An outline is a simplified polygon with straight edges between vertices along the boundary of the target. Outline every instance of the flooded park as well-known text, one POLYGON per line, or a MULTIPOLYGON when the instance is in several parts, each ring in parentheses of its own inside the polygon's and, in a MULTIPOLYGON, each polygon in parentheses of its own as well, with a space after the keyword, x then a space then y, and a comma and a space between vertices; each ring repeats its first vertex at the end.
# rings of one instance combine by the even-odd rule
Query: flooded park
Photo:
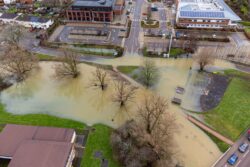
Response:
MULTIPOLYGON (((136 114, 137 108, 143 98, 150 91, 158 94, 168 99, 169 103, 168 111, 174 113, 179 128, 175 136, 176 147, 177 149, 176 158, 187 167, 195 167, 193 166, 206 167, 211 166, 221 154, 217 147, 208 136, 197 127, 188 121, 185 117, 185 112, 183 108, 177 105, 171 104, 171 100, 175 95, 175 88, 178 86, 185 87, 188 82, 192 79, 197 67, 194 65, 192 59, 161 59, 155 58, 153 60, 159 70, 160 75, 159 80, 152 89, 148 90, 142 87, 137 90, 135 95, 134 102, 130 102, 125 111, 121 109, 119 105, 112 101, 112 97, 114 93, 114 80, 110 77, 107 89, 104 91, 90 86, 90 82, 96 67, 82 63, 79 65, 81 73, 80 77, 76 79, 71 79, 57 80, 54 76, 54 62, 41 62, 39 71, 32 75, 22 83, 11 87, 3 91, 0 95, 1 102, 5 105, 7 112, 15 114, 42 113, 48 114, 80 121, 90 125, 101 123, 115 128, 121 125, 127 120, 132 118, 136 119, 136 114)), ((125 66, 129 65, 140 66, 145 58, 136 56, 127 56, 115 59, 95 60, 95 63, 116 66, 125 66)), ((211 71, 216 70, 221 70, 231 68, 235 68, 233 64, 218 59, 213 66, 208 68, 211 71)), ((186 96, 182 99, 185 99, 184 105, 188 108, 194 108, 189 103, 196 100, 186 96)), ((191 91, 188 95, 192 95, 191 91)))

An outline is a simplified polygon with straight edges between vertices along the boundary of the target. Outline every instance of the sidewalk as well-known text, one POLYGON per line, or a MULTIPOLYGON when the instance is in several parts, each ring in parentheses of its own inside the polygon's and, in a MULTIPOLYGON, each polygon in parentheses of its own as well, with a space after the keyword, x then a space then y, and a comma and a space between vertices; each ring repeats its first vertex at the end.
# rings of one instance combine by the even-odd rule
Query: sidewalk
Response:
POLYGON ((230 145, 233 145, 234 143, 233 141, 222 135, 216 131, 206 125, 193 117, 189 115, 187 115, 187 119, 191 122, 193 123, 202 129, 216 137, 222 141, 230 145))

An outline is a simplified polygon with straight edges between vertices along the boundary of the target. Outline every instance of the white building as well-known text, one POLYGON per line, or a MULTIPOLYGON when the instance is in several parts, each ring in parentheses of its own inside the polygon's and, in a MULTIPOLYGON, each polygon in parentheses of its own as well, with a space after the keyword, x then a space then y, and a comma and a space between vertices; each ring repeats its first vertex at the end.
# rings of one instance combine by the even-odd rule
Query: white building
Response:
POLYGON ((49 28, 53 23, 54 22, 50 19, 40 17, 24 15, 20 15, 20 16, 16 18, 16 23, 18 23, 18 24, 28 28, 32 28, 45 29, 49 28))
POLYGON ((237 22, 241 21, 240 17, 236 15, 224 1, 225 0, 177 0, 177 10, 176 19, 177 25, 180 27, 193 28, 231 28, 237 26, 237 22))
POLYGON ((15 23, 23 26, 29 28, 47 29, 48 28, 54 23, 53 20, 41 17, 25 15, 21 14, 17 14, 3 13, 4 14, 0 14, 0 22, 4 23, 5 24, 11 24, 15 23))

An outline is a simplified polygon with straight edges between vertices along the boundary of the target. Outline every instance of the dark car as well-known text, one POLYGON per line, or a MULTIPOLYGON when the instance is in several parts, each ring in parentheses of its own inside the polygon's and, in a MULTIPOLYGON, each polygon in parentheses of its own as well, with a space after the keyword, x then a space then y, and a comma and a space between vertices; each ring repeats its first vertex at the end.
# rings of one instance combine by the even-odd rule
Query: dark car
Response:
POLYGON ((234 155, 233 153, 227 161, 230 165, 234 165, 237 161, 238 160, 238 156, 234 153, 234 155))
POLYGON ((249 145, 247 143, 243 143, 239 146, 238 150, 242 153, 246 152, 247 148, 248 150, 249 145))

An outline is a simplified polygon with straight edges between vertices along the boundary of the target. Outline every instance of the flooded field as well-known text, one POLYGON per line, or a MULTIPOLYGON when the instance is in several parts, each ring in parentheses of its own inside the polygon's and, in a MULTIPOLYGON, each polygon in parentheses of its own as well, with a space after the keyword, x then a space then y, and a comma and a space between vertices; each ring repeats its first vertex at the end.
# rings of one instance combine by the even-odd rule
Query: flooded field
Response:
MULTIPOLYGON (((54 79, 54 74, 53 63, 40 63, 40 71, 26 80, 23 84, 15 85, 1 93, 0 99, 2 103, 6 105, 7 111, 15 114, 38 113, 45 113, 73 119, 81 121, 90 125, 97 123, 102 123, 116 128, 130 118, 134 118, 136 109, 139 101, 145 96, 146 90, 143 88, 138 89, 135 99, 135 103, 129 103, 126 111, 119 108, 119 105, 112 101, 112 96, 114 91, 112 79, 110 82, 107 90, 103 92, 98 89, 90 87, 90 81, 92 77, 92 73, 96 68, 83 64, 80 65, 82 75, 77 79, 71 79, 60 81, 54 79)), ((221 154, 215 144, 198 128, 186 120, 185 116, 180 107, 169 103, 169 111, 175 114, 179 128, 179 132, 175 135, 176 147, 178 151, 176 155, 177 159, 183 163, 187 167, 209 167, 221 154)), ((190 69, 193 63, 191 59, 153 59, 160 70, 160 78, 153 90, 170 101, 175 94, 175 90, 176 86, 180 86, 184 87, 188 78, 190 69)), ((98 61, 99 63, 117 66, 122 65, 141 65, 143 58, 128 56, 122 58, 98 61)), ((217 61, 215 65, 225 68, 235 68, 232 64, 225 62, 217 61)))

